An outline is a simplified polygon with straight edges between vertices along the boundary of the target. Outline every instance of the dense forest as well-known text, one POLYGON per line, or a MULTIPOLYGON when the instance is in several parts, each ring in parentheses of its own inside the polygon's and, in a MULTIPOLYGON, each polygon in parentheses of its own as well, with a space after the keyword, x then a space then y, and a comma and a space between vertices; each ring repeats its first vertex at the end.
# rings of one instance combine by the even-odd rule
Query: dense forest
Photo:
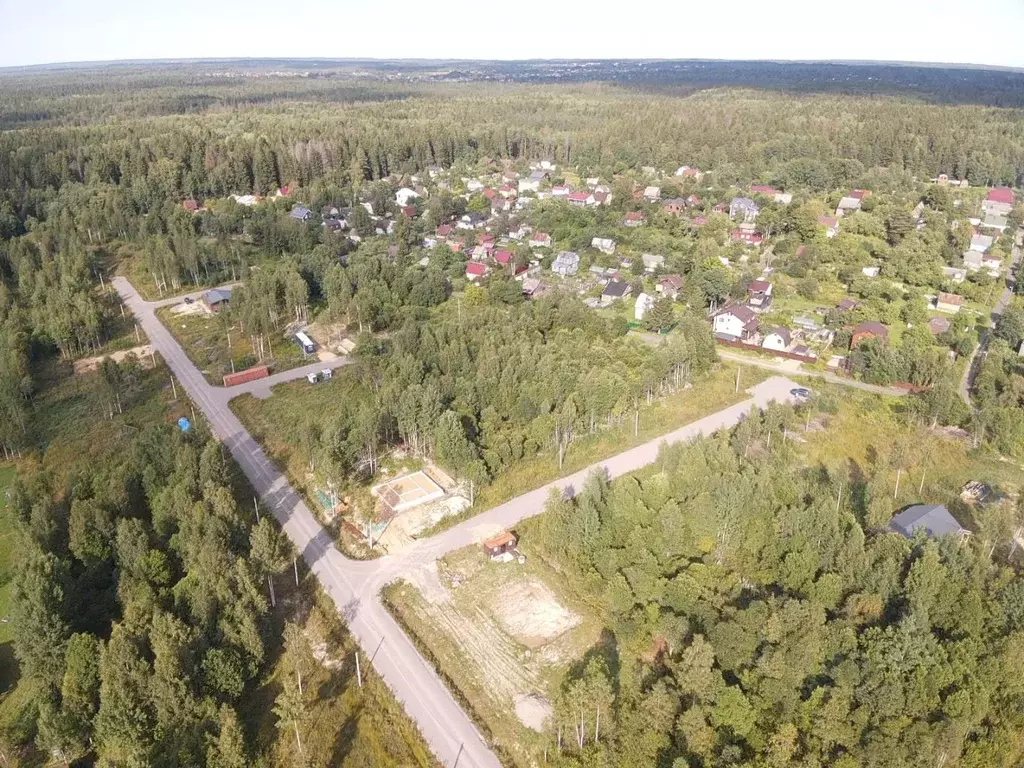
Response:
POLYGON ((1011 671, 1021 664, 1024 581, 1002 560, 1010 550, 1015 514, 1010 501, 987 515, 972 540, 915 538, 884 532, 892 513, 891 477, 913 448, 905 442, 880 450, 874 465, 803 467, 783 438, 783 429, 801 416, 781 406, 744 420, 732 433, 665 450, 655 469, 610 485, 601 475, 592 476, 574 501, 554 498, 530 530, 539 552, 585 594, 597 596, 609 622, 607 635, 565 676, 549 733, 552 745, 560 738, 562 765, 783 766, 1012 766, 1022 760, 1020 706, 1024 690, 1011 671))

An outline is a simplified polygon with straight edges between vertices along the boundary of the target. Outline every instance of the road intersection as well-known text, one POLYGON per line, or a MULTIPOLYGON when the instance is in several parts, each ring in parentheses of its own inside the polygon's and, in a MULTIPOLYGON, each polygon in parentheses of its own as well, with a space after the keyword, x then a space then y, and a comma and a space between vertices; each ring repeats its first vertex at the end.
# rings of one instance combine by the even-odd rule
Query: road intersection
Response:
POLYGON ((154 312, 174 299, 146 302, 123 276, 112 281, 126 307, 132 311, 154 347, 207 420, 213 435, 227 446, 264 504, 272 513, 343 616, 352 635, 412 719, 439 760, 446 765, 498 768, 501 764, 471 720, 379 600, 380 588, 418 567, 541 512, 552 489, 571 496, 594 468, 602 468, 613 478, 632 472, 654 461, 663 444, 683 441, 733 426, 754 407, 763 408, 771 401, 792 401, 790 390, 799 385, 782 377, 772 377, 749 390, 751 397, 674 431, 508 501, 431 538, 421 540, 401 554, 367 561, 352 560, 341 554, 305 502, 228 407, 229 400, 248 390, 259 396, 273 384, 305 376, 306 368, 314 370, 346 364, 343 359, 292 370, 247 386, 226 388, 210 385, 154 312))

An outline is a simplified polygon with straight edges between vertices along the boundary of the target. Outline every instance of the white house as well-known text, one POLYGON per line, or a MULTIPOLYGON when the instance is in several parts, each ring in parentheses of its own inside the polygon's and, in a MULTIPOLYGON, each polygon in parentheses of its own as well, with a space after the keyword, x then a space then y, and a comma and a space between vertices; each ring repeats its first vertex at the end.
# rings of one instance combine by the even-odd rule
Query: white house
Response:
POLYGON ((962 296, 943 292, 939 292, 936 299, 936 303, 935 307, 937 311, 952 314, 959 313, 964 300, 962 296))
POLYGON ((547 247, 551 247, 553 241, 548 233, 539 232, 532 235, 527 244, 532 248, 547 247))
POLYGON ((758 326, 757 315, 748 307, 744 305, 737 305, 722 310, 715 315, 713 321, 713 328, 715 333, 736 339, 750 339, 756 331, 758 326))
POLYGON ((789 330, 783 327, 779 327, 767 334, 762 341, 762 348, 777 351, 785 351, 789 346, 791 342, 791 336, 789 330))
POLYGON ((644 191, 644 197, 649 201, 655 201, 661 198, 661 191, 659 187, 655 186, 647 186, 644 191))
POLYGON ((839 203, 835 212, 836 217, 843 217, 846 213, 860 210, 861 206, 861 201, 859 198, 847 196, 842 198, 839 203))
POLYGON ((645 269, 645 271, 650 273, 664 267, 665 261, 664 256, 656 254, 643 254, 642 259, 645 269))
POLYGON ((993 244, 994 240, 993 236, 983 235, 975 235, 971 237, 970 250, 984 253, 988 251, 993 244))
POLYGON ((596 249, 608 255, 614 254, 616 249, 616 244, 614 240, 609 238, 602 238, 596 237, 592 239, 591 246, 596 249))
POLYGON ((943 276, 958 284, 963 282, 966 277, 966 269, 951 267, 943 267, 942 270, 943 276))
POLYGON ((862 274, 866 277, 873 278, 877 277, 880 273, 880 267, 875 266, 862 267, 862 274))
POLYGON ((556 257, 551 268, 554 273, 564 277, 574 275, 578 272, 580 258, 577 253, 570 251, 562 251, 556 257))
POLYGON ((654 306, 654 297, 645 293, 640 293, 637 298, 635 308, 635 319, 638 321, 642 320, 646 314, 654 306))
POLYGON ((396 202, 400 207, 404 207, 410 204, 410 201, 418 198, 421 196, 410 188, 402 187, 396 193, 396 202))

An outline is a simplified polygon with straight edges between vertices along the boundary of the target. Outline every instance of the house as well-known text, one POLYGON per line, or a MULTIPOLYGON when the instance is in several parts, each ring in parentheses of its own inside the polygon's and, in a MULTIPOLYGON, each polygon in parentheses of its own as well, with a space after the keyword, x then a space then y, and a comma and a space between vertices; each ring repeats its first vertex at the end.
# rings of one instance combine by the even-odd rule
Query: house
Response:
POLYGON ((307 221, 312 215, 310 209, 300 205, 296 205, 289 214, 289 218, 300 221, 307 221))
POLYGON ((675 173, 676 176, 683 176, 692 178, 699 180, 703 174, 698 169, 685 165, 679 167, 675 173))
POLYGON ((414 190, 407 187, 402 187, 396 193, 396 202, 399 207, 404 207, 410 204, 411 201, 420 197, 420 195, 414 190))
POLYGON ((544 290, 541 282, 538 278, 528 277, 522 281, 522 294, 528 298, 532 298, 538 295, 544 290))
POLYGON ((517 538, 515 534, 507 531, 482 542, 485 553, 491 560, 508 559, 513 558, 517 544, 517 538))
POLYGON ((665 260, 664 256, 656 254, 642 254, 642 259, 646 272, 651 273, 664 267, 665 260))
POLYGON ((880 266, 868 266, 862 268, 861 272, 865 277, 872 278, 878 277, 880 273, 880 266))
POLYGON ((539 165, 542 170, 549 171, 556 170, 557 167, 555 163, 549 159, 544 159, 540 161, 539 165))
POLYGON ((252 195, 237 195, 233 194, 229 196, 236 204, 248 207, 254 207, 260 200, 259 196, 252 195))
POLYGON ((1002 263, 1001 259, 973 250, 963 253, 963 262, 966 269, 972 271, 978 271, 984 268, 992 276, 998 275, 1002 267, 1002 263))
POLYGON ((883 325, 876 321, 867 321, 860 324, 853 329, 851 336, 851 350, 864 340, 873 338, 878 339, 884 344, 888 344, 888 329, 883 325))
POLYGON ((487 217, 480 213, 473 211, 463 215, 456 224, 457 228, 469 230, 476 229, 483 227, 486 222, 487 217))
POLYGON ((783 327, 778 327, 763 337, 762 348, 777 351, 784 351, 791 345, 791 336, 789 330, 783 327))
POLYGON ((1011 212, 1014 204, 1014 195, 1012 189, 1005 187, 996 187, 991 189, 982 205, 983 210, 987 215, 1006 216, 1011 212))
POLYGON ((514 262, 514 256, 511 251, 501 249, 503 250, 497 250, 494 254, 494 259, 499 265, 506 266, 514 262))
POLYGON ((994 242, 994 237, 987 235, 975 235, 971 237, 970 246, 970 250, 985 253, 990 249, 994 242))
POLYGON ((742 242, 753 245, 759 245, 763 243, 764 238, 763 234, 753 229, 741 229, 730 231, 730 239, 734 242, 742 242))
POLYGON ((761 195, 770 198, 775 202, 785 205, 792 203, 792 193, 785 193, 770 186, 758 185, 754 185, 749 188, 752 195, 761 195))
POLYGON ((642 226, 645 220, 643 212, 639 211, 630 211, 632 212, 627 212, 623 224, 627 227, 635 227, 642 226))
POLYGON ((551 193, 552 197, 557 198, 561 198, 568 197, 572 192, 571 187, 564 185, 552 186, 551 193))
POLYGON ((851 191, 850 197, 860 200, 864 200, 871 196, 871 192, 868 190, 859 189, 855 189, 851 191))
POLYGON ((470 192, 477 192, 483 190, 485 185, 477 179, 473 178, 474 179, 463 179, 466 185, 466 189, 470 192))
POLYGON ((830 239, 834 237, 838 234, 839 228, 838 219, 834 217, 823 216, 818 219, 818 227, 823 227, 825 230, 826 237, 830 239))
POLYGON ((636 301, 634 314, 635 320, 639 321, 643 320, 646 314, 653 306, 655 302, 654 297, 646 293, 642 292, 638 296, 636 301))
POLYGON ((417 214, 416 208, 412 205, 408 205, 401 208, 401 213, 406 217, 410 219, 415 218, 417 214))
POLYGON ((937 296, 935 308, 938 311, 950 314, 954 314, 959 312, 963 303, 963 297, 959 295, 943 292, 939 292, 937 296))
POLYGON ((981 222, 979 226, 984 229, 994 229, 1001 233, 1008 227, 1008 220, 1006 216, 988 214, 981 222))
POLYGON ((678 216, 685 210, 687 206, 686 201, 682 198, 672 198, 662 201, 662 210, 666 213, 673 215, 678 216))
POLYGON ((471 281, 475 281, 487 275, 488 271, 487 265, 481 262, 474 261, 466 264, 466 278, 471 281))
POLYGON ((606 254, 610 255, 615 253, 616 247, 615 241, 609 238, 604 238, 594 237, 590 246, 606 254))
POLYGON ((659 200, 661 196, 661 191, 659 187, 655 186, 647 186, 644 191, 643 196, 647 200, 653 202, 659 200))
POLYGON ((443 240, 446 238, 453 232, 453 227, 448 224, 442 224, 437 227, 436 232, 437 238, 443 240))
POLYGON ((498 192, 503 198, 511 200, 514 199, 518 196, 515 188, 511 186, 506 184, 499 187, 498 192))
POLYGON ((617 280, 611 280, 605 287, 601 299, 601 304, 607 304, 629 296, 631 292, 631 286, 627 281, 617 280))
POLYGON ((574 192, 566 196, 566 198, 571 205, 582 207, 596 204, 594 195, 591 193, 580 191, 582 192, 574 192))
POLYGON ((835 217, 841 217, 848 213, 860 210, 861 206, 861 199, 853 196, 846 196, 840 200, 835 212, 835 217))
POLYGON ((942 272, 943 276, 955 283, 962 283, 965 279, 967 270, 965 269, 953 267, 943 267, 942 272))
POLYGON ((676 273, 671 275, 665 275, 658 279, 655 291, 673 300, 677 299, 683 284, 683 278, 676 273))
POLYGON ((764 280, 753 280, 747 285, 748 303, 752 310, 756 312, 766 311, 771 308, 772 300, 772 284, 764 280))
POLYGON ((837 310, 841 312, 846 312, 854 310, 859 305, 857 301, 850 298, 844 298, 837 305, 837 310))
POLYGON ((526 191, 531 191, 535 192, 539 190, 540 184, 546 180, 549 176, 547 170, 536 170, 532 172, 528 178, 519 179, 518 184, 518 190, 520 193, 526 191))
POLYGON ((551 235, 541 232, 532 234, 527 244, 532 248, 545 247, 551 247, 552 243, 551 235))
POLYGON ((190 213, 197 213, 200 209, 200 205, 196 200, 192 198, 188 198, 183 201, 182 205, 184 209, 190 213))
POLYGON ((923 530, 929 537, 940 537, 946 535, 959 535, 970 533, 960 525, 944 505, 936 505, 919 504, 910 507, 894 516, 889 525, 890 530, 912 539, 918 530, 923 530))
POLYGON ((322 226, 331 232, 335 233, 339 233, 344 230, 346 223, 344 219, 329 218, 324 220, 322 226))
POLYGON ((207 310, 214 313, 218 313, 224 307, 230 305, 231 295, 231 289, 223 288, 225 289, 212 289, 204 293, 201 298, 201 302, 207 310))
POLYGON ((934 335, 938 335, 949 330, 951 326, 951 322, 948 318, 940 317, 933 317, 928 321, 927 326, 930 332, 934 335))
POLYGON ((578 253, 570 251, 562 251, 556 257, 551 268, 554 273, 565 277, 577 274, 579 267, 580 258, 578 253))
POLYGON ((715 314, 713 318, 713 329, 716 334, 736 339, 748 340, 756 333, 758 326, 758 318, 752 309, 744 305, 736 305, 722 310, 715 314))
POLYGON ((743 197, 737 197, 732 200, 729 207, 729 217, 734 218, 741 216, 743 221, 748 222, 753 222, 756 218, 759 212, 759 207, 754 201, 749 198, 743 197))

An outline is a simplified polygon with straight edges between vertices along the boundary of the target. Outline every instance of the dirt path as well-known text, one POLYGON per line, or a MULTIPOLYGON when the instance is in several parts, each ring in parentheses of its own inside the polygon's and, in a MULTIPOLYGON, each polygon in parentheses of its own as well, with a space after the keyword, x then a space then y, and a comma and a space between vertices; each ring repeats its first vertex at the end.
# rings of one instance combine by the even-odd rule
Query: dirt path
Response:
POLYGON ((143 366, 151 365, 151 357, 152 349, 150 345, 146 344, 129 349, 115 352, 105 355, 81 359, 74 362, 74 373, 79 374, 93 371, 99 368, 102 361, 108 357, 119 363, 123 361, 128 355, 135 355, 143 366))

